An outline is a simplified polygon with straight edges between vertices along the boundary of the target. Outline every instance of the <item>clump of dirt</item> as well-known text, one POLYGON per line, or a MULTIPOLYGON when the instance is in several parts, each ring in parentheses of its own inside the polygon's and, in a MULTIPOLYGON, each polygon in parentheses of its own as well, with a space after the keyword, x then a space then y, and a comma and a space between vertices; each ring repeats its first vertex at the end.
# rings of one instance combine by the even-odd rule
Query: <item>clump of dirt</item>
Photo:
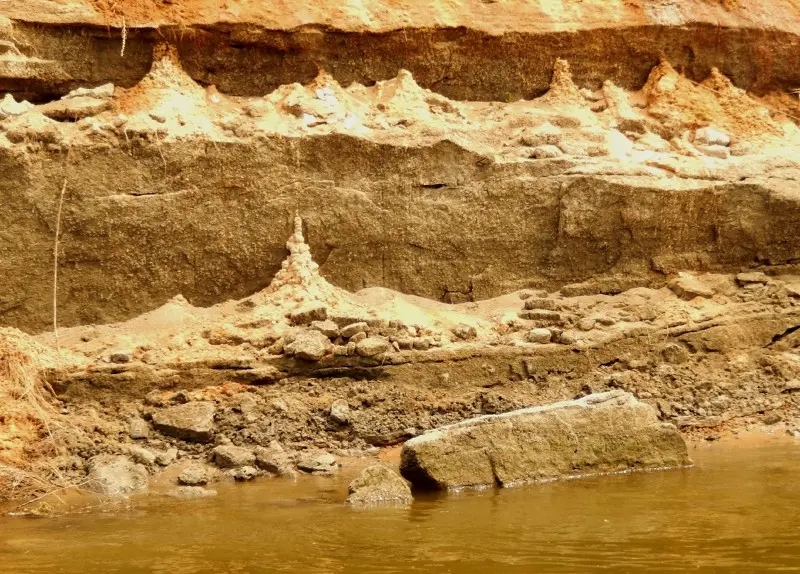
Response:
POLYGON ((696 84, 681 74, 667 61, 663 61, 654 68, 641 92, 644 96, 648 113, 662 122, 676 136, 685 130, 709 126, 714 126, 745 139, 767 135, 782 135, 782 130, 770 117, 768 112, 743 91, 734 87, 730 80, 715 69, 703 83, 696 84))

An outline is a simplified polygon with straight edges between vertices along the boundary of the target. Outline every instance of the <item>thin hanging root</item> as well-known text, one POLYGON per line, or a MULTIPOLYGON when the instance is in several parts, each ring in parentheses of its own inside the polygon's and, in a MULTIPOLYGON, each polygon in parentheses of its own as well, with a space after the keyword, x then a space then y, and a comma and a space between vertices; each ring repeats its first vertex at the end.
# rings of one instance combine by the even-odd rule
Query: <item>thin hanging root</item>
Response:
POLYGON ((65 168, 62 186, 60 192, 56 220, 56 227, 55 231, 53 259, 54 263, 53 274, 53 287, 52 291, 53 297, 52 305, 53 323, 53 330, 57 346, 60 351, 58 332, 58 317, 57 313, 58 309, 57 305, 58 297, 58 256, 63 204, 68 182, 68 170, 70 149, 68 146, 65 162, 65 168))
POLYGON ((122 30, 121 34, 122 38, 122 43, 121 48, 120 57, 124 57, 127 41, 127 30, 125 18, 123 15, 122 20, 122 30))

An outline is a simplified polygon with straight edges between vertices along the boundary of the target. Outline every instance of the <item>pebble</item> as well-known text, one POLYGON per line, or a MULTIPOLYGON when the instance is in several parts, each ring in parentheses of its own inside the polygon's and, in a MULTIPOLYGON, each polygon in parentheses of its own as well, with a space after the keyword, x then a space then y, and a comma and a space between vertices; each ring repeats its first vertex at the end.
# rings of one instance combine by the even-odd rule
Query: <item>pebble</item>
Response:
POLYGON ((129 427, 129 437, 135 440, 146 439, 150 436, 150 427, 146 420, 139 417, 135 417, 130 420, 129 427))
POLYGON ((125 364, 130 362, 132 358, 132 353, 129 351, 123 351, 119 350, 111 353, 109 359, 111 363, 120 364, 125 364))
POLYGON ((552 159, 562 157, 565 153, 560 149, 553 145, 542 145, 534 148, 530 155, 531 158, 538 159, 552 159))
POLYGON ((350 338, 359 333, 365 333, 368 329, 368 324, 365 322, 358 322, 347 325, 340 330, 340 335, 345 338, 350 338))
POLYGON ((413 348, 416 350, 428 350, 431 346, 431 340, 426 337, 422 338, 418 338, 413 341, 413 348))
POLYGON ((347 424, 349 420, 350 410, 348 403, 342 399, 335 400, 331 406, 329 415, 331 419, 340 424, 347 424))
POLYGON ((156 461, 156 454, 142 447, 136 446, 130 446, 129 451, 130 455, 134 462, 148 466, 153 465, 156 461))
POLYGON ((336 339, 339 335, 339 329, 337 324, 333 321, 329 320, 323 321, 313 321, 311 324, 311 328, 320 332, 330 339, 336 339))
POLYGON ((552 334, 550 330, 546 328, 536 328, 530 330, 526 335, 526 340, 531 343, 546 344, 551 342, 552 334))
POLYGON ((467 340, 474 339, 477 335, 477 331, 474 326, 462 323, 452 329, 453 334, 460 339, 467 340))
POLYGON ((366 339, 367 338, 367 334, 363 331, 359 331, 350 337, 350 343, 354 343, 356 344, 366 339))
POLYGON ((178 448, 168 448, 167 450, 162 452, 156 453, 156 463, 162 466, 167 466, 171 464, 177 459, 178 455, 178 448))
POLYGON ((694 140, 695 145, 712 146, 729 146, 731 143, 731 138, 723 132, 713 127, 704 127, 696 130, 694 140))

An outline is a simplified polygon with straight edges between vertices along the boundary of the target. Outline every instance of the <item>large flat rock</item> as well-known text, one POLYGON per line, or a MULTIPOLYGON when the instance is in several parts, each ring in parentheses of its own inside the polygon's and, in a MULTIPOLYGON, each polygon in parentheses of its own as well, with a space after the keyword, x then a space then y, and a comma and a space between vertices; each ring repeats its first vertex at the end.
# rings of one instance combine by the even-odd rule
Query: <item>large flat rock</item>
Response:
POLYGON ((472 419, 430 431, 405 443, 402 453, 401 474, 417 488, 449 489, 495 485, 508 486, 528 482, 604 473, 686 466, 691 464, 684 440, 673 425, 659 421, 654 409, 624 391, 610 391, 584 397, 580 399, 472 419))
POLYGON ((216 409, 213 403, 202 401, 197 401, 170 407, 153 414, 153 423, 156 429, 165 435, 191 442, 208 442, 214 437, 214 417, 216 409))

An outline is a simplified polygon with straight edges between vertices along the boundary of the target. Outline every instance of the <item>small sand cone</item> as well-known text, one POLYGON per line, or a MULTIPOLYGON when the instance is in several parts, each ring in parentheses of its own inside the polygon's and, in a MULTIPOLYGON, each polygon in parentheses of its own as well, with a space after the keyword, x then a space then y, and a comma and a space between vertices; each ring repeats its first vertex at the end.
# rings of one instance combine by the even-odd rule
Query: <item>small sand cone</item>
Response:
POLYGON ((680 76, 673 66, 667 60, 661 60, 659 64, 652 69, 645 84, 642 89, 648 100, 649 101, 663 94, 667 94, 677 91, 680 76))
POLYGON ((286 244, 289 254, 282 264, 281 268, 273 279, 268 289, 270 291, 276 291, 287 285, 298 286, 308 290, 322 279, 319 274, 319 266, 312 260, 310 248, 305 241, 302 229, 302 220, 299 216, 295 216, 294 223, 294 233, 288 240, 286 244))
POLYGON ((567 60, 561 59, 557 59, 554 65, 553 75, 550 84, 550 88, 544 98, 552 103, 567 104, 582 106, 586 103, 585 99, 573 81, 570 66, 567 60))

